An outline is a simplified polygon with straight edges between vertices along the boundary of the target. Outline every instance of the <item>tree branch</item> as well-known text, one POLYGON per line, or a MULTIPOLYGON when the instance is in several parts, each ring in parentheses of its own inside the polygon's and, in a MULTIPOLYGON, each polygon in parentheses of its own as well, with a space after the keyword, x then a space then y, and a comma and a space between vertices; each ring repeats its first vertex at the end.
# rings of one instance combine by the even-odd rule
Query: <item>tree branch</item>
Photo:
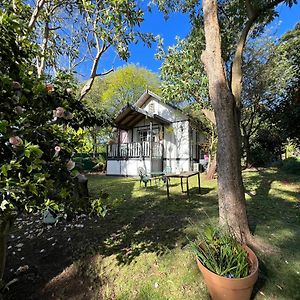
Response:
POLYGON ((94 76, 96 77, 108 75, 110 73, 114 71, 114 70, 112 67, 111 69, 102 73, 98 73, 94 76))
POLYGON ((242 76, 242 57, 245 44, 246 41, 251 28, 258 18, 264 12, 273 8, 280 3, 285 1, 283 0, 276 0, 263 6, 261 9, 257 9, 252 5, 251 0, 245 0, 246 10, 247 8, 248 20, 243 29, 240 37, 238 42, 232 66, 232 71, 231 86, 232 92, 234 96, 237 108, 240 109, 241 101, 242 76))
POLYGON ((33 12, 30 20, 28 26, 28 30, 31 31, 32 31, 35 24, 42 9, 46 1, 47 0, 38 0, 35 8, 33 12))
POLYGON ((39 78, 41 77, 44 71, 46 60, 46 53, 48 46, 49 35, 50 31, 49 25, 49 21, 48 19, 45 23, 44 35, 43 42, 41 48, 42 46, 41 54, 40 63, 37 64, 37 74, 39 78))
MULTIPOLYGON (((80 99, 78 100, 82 100, 90 90, 93 84, 96 77, 105 74, 105 73, 98 74, 97 71, 98 66, 100 59, 102 55, 110 46, 110 45, 107 46, 105 42, 104 40, 101 47, 99 38, 97 35, 96 30, 93 31, 96 45, 97 53, 93 61, 93 65, 92 66, 89 80, 86 83, 82 89, 80 95, 80 99)), ((96 23, 95 21, 94 24, 94 28, 95 30, 96 23)), ((107 72, 107 74, 111 72, 113 70, 111 70, 107 72)))

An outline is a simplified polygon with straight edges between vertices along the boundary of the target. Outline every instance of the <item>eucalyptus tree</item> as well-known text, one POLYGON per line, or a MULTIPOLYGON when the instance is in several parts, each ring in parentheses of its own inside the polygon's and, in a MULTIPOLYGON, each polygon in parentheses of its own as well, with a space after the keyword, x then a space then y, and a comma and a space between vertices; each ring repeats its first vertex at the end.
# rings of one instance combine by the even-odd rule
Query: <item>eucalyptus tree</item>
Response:
MULTIPOLYGON (((101 60, 104 54, 109 51, 115 51, 118 56, 123 60, 127 60, 129 56, 129 44, 137 42, 139 40, 150 46, 153 39, 151 34, 139 32, 139 26, 142 22, 144 13, 136 1, 124 0, 126 1, 112 1, 108 0, 100 1, 73 0, 69 1, 63 0, 40 0, 28 7, 32 17, 28 16, 28 27, 38 43, 40 51, 36 58, 36 63, 39 78, 46 73, 55 73, 57 69, 65 68, 71 73, 75 72, 80 64, 84 62, 90 66, 89 77, 86 83, 80 92, 80 99, 82 99, 89 91, 96 77, 106 75, 114 69, 105 70, 101 65, 101 60)), ((16 11, 23 1, 16 1, 16 11)))
POLYGON ((218 18, 218 10, 217 1, 213 0, 203 0, 204 26, 205 31, 206 47, 202 54, 201 58, 204 64, 209 80, 209 92, 211 101, 215 111, 218 134, 218 170, 219 174, 218 181, 219 209, 220 222, 229 226, 233 231, 238 239, 242 241, 253 242, 253 238, 250 232, 247 219, 245 199, 241 170, 240 117, 242 82, 242 64, 244 47, 250 31, 256 23, 260 22, 265 25, 275 14, 274 9, 279 3, 285 3, 291 5, 297 1, 282 1, 278 0, 261 2, 248 0, 242 1, 242 7, 236 6, 235 15, 239 15, 242 26, 237 38, 232 63, 230 78, 224 70, 224 61, 222 57, 220 28, 218 18))
POLYGON ((202 15, 200 7, 203 11, 203 23, 205 35, 205 49, 200 56, 208 77, 209 97, 215 113, 218 137, 217 160, 218 172, 219 221, 230 228, 238 240, 255 244, 256 242, 250 232, 247 218, 245 197, 241 169, 241 144, 240 121, 242 82, 243 75, 242 68, 243 55, 246 41, 250 34, 256 35, 263 31, 266 24, 275 18, 277 12, 273 9, 279 4, 283 3, 292 6, 297 0, 269 0, 265 1, 237 0, 218 1, 214 0, 202 0, 202 8, 197 1, 183 1, 179 3, 172 0, 167 1, 157 0, 160 7, 170 7, 174 9, 183 9, 191 13, 191 17, 202 15), (226 53, 222 52, 224 48, 228 49, 226 53), (198 14, 196 11, 198 6, 198 14))

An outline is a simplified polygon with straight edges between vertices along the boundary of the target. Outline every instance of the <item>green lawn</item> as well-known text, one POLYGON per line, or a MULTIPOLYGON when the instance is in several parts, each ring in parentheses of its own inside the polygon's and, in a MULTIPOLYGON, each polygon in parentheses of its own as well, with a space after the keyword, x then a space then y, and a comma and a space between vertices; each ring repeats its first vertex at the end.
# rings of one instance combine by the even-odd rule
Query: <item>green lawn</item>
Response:
MULTIPOLYGON (((191 180, 192 193, 190 199, 180 192, 179 182, 173 179, 171 183, 171 199, 167 200, 165 189, 153 187, 141 188, 137 179, 99 176, 89 176, 89 183, 92 196, 96 197, 100 190, 108 191, 111 196, 107 204, 109 209, 107 216, 100 223, 100 228, 96 231, 98 246, 92 250, 94 256, 93 265, 85 266, 84 260, 78 263, 95 282, 101 282, 100 293, 103 299, 171 299, 208 299, 207 291, 187 246, 188 240, 193 238, 199 228, 209 221, 217 222, 218 211, 216 187, 216 181, 201 181, 202 195, 196 193, 196 177, 191 180)), ((281 173, 274 168, 257 171, 248 171, 244 173, 250 226, 254 234, 262 238, 278 251, 273 255, 258 253, 260 261, 260 277, 256 287, 255 299, 300 299, 300 208, 297 204, 300 199, 300 176, 281 173)))

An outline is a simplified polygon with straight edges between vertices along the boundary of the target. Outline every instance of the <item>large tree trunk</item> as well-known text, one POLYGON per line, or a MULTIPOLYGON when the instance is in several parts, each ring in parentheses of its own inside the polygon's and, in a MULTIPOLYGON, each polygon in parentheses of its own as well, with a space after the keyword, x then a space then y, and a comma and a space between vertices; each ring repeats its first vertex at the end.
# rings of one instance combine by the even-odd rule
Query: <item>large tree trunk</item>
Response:
POLYGON ((209 93, 215 113, 216 119, 218 138, 217 163, 218 169, 218 186, 219 208, 219 216, 220 224, 228 226, 238 240, 244 242, 251 237, 248 224, 246 210, 244 191, 241 172, 241 143, 239 125, 239 115, 235 100, 230 88, 225 74, 224 65, 221 55, 221 41, 219 25, 217 15, 217 0, 203 0, 204 22, 206 49, 202 54, 201 58, 205 66, 209 81, 209 93))

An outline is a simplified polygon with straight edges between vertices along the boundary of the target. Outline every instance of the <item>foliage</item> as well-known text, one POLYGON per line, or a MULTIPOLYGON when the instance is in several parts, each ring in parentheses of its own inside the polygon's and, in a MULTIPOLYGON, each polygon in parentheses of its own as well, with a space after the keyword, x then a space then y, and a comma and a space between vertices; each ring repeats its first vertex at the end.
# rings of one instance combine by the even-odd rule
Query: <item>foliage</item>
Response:
POLYGON ((221 232, 220 229, 217 229, 212 226, 205 227, 205 229, 201 237, 196 242, 192 242, 191 245, 193 251, 202 264, 211 271, 221 276, 232 278, 242 278, 249 275, 249 264, 246 251, 242 247, 230 234, 221 232))
POLYGON ((289 137, 286 142, 285 144, 284 142, 285 158, 290 158, 295 153, 296 153, 297 148, 297 144, 295 140, 291 140, 289 137))
POLYGON ((275 160, 280 156, 280 144, 288 145, 292 139, 295 147, 299 141, 299 131, 298 124, 300 105, 297 97, 298 91, 298 84, 300 76, 298 63, 299 43, 299 27, 297 24, 296 27, 282 36, 277 42, 266 38, 253 47, 251 42, 246 49, 245 63, 244 68, 245 75, 244 80, 244 88, 242 98, 242 105, 241 125, 244 141, 244 146, 248 144, 250 154, 248 158, 250 163, 259 166, 266 165, 275 160))
POLYGON ((286 173, 291 174, 300 175, 300 160, 295 157, 291 157, 286 159, 282 162, 282 164, 281 169, 286 173))
MULTIPOLYGON (((128 103, 134 104, 144 92, 148 89, 155 93, 160 93, 160 82, 158 76, 154 73, 146 69, 133 64, 129 64, 119 68, 115 71, 103 77, 96 79, 90 91, 84 99, 84 103, 93 111, 98 115, 105 115, 111 121, 101 127, 92 127, 86 134, 82 136, 85 140, 90 142, 92 139, 93 150, 97 149, 111 138, 113 129, 111 125, 113 119, 120 110, 128 103)), ((94 152, 99 152, 98 150, 94 152)))
POLYGON ((1 219, 12 223, 15 215, 25 210, 29 212, 41 209, 51 203, 60 209, 75 210, 74 200, 77 196, 74 190, 77 183, 75 165, 71 158, 77 143, 77 137, 71 133, 70 127, 76 130, 80 127, 96 123, 103 124, 102 120, 98 119, 85 108, 75 97, 75 83, 71 76, 62 72, 57 73, 56 79, 49 83, 45 84, 43 79, 37 78, 33 59, 36 54, 36 48, 26 29, 26 19, 20 14, 15 13, 10 5, 1 8, 0 22, 1 42, 0 54, 1 58, 0 81, 0 151, 2 159, 0 173, 1 219))
MULTIPOLYGON (((40 8, 37 20, 34 24, 33 29, 40 52, 37 56, 37 64, 44 70, 50 71, 60 69, 65 69, 72 73, 76 71, 78 66, 83 62, 89 62, 96 65, 92 69, 90 78, 106 72, 104 70, 98 71, 99 58, 111 47, 121 59, 127 60, 129 56, 129 44, 142 40, 145 44, 150 45, 152 38, 151 34, 141 33, 139 30, 139 26, 143 20, 144 13, 136 1, 131 1, 127 0, 123 1, 71 1, 46 0, 40 8), (41 66, 43 60, 45 60, 44 66, 41 66)), ((36 7, 29 1, 29 8, 33 11, 36 7)))
POLYGON ((167 52, 163 46, 163 40, 159 39, 158 51, 156 55, 156 58, 164 61, 160 70, 160 74, 162 81, 162 95, 165 100, 174 104, 178 104, 187 105, 187 103, 193 103, 197 102, 206 108, 208 105, 208 82, 207 77, 204 73, 203 65, 200 58, 201 52, 204 48, 204 36, 203 29, 198 27, 195 26, 189 36, 185 39, 180 40, 178 37, 177 42, 174 46, 168 47, 167 52))
POLYGON ((282 36, 271 59, 271 62, 274 66, 272 74, 273 77, 286 77, 286 85, 279 95, 280 97, 280 101, 274 111, 273 118, 273 122, 276 123, 281 130, 281 134, 284 140, 290 138, 295 140, 299 146, 300 142, 300 125, 299 121, 300 115, 300 91, 299 87, 300 79, 300 69, 299 65, 300 55, 300 23, 298 23, 293 30, 289 31, 282 36))
POLYGON ((133 64, 129 64, 119 68, 115 71, 102 78, 99 78, 95 83, 90 93, 85 100, 88 106, 99 112, 104 111, 112 117, 114 117, 120 110, 124 106, 128 103, 132 104, 137 101, 142 94, 148 89, 155 93, 160 93, 160 83, 157 75, 154 73, 146 69, 133 64))
POLYGON ((272 162, 277 160, 281 158, 282 146, 282 140, 280 136, 280 133, 277 127, 275 126, 272 127, 269 123, 266 123, 265 126, 259 129, 257 133, 251 142, 251 163, 255 166, 268 166, 272 162))

